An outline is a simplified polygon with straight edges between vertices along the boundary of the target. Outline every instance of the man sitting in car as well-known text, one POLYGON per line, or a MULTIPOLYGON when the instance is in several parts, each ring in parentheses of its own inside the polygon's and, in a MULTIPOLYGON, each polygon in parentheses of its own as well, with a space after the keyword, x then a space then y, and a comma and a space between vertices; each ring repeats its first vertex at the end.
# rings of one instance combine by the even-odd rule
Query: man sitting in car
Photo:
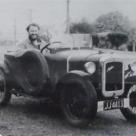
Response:
POLYGON ((40 29, 39 25, 38 25, 34 23, 30 24, 29 24, 26 29, 28 34, 28 38, 26 40, 19 44, 19 48, 24 49, 41 49, 41 47, 42 47, 46 44, 40 37, 39 33, 40 29))

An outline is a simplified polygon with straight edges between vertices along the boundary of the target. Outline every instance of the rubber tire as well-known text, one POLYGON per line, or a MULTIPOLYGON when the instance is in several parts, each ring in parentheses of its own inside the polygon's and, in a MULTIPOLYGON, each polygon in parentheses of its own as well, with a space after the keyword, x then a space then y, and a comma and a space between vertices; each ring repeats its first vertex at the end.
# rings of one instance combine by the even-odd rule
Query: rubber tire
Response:
MULTIPOLYGON (((128 121, 132 122, 136 121, 136 114, 132 113, 130 109, 128 108, 121 108, 120 110, 123 115, 128 121)), ((127 96, 127 95, 129 91, 129 90, 128 90, 126 94, 126 98, 127 96)), ((127 89, 130 89, 132 86, 131 86, 127 89)))
POLYGON ((11 98, 11 94, 7 88, 6 83, 5 75, 3 71, 3 70, 0 69, 0 75, 4 80, 4 88, 5 88, 2 96, 0 96, 1 97, 3 98, 0 98, 0 106, 7 106, 7 105, 9 102, 11 98))
POLYGON ((61 99, 60 103, 62 111, 63 111, 64 115, 69 123, 70 124, 75 127, 81 127, 79 128, 87 127, 91 121, 95 118, 97 111, 97 97, 96 92, 91 82, 87 80, 85 80, 82 78, 77 77, 77 78, 70 79, 65 85, 65 86, 62 91, 60 100, 61 99), (84 90, 85 95, 86 93, 87 99, 86 97, 88 107, 88 111, 85 117, 83 118, 75 118, 70 115, 68 109, 66 107, 65 99, 67 96, 66 90, 67 91, 68 91, 67 88, 71 83, 71 86, 74 82, 74 84, 76 83, 82 86, 84 90))

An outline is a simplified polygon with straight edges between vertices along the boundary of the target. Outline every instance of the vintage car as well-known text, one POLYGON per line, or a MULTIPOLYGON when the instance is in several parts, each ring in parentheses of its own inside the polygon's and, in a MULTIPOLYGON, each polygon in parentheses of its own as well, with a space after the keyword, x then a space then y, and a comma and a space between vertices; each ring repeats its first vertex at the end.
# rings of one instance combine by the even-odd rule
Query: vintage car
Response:
MULTIPOLYGON (((83 127, 88 125, 96 116, 97 112, 115 109, 120 109, 123 114, 127 120, 132 121, 136 120, 136 57, 136 53, 125 51, 121 51, 102 48, 92 47, 87 46, 85 47, 73 47, 61 46, 64 44, 60 42, 53 42, 47 44, 40 50, 23 50, 11 51, 7 52, 4 56, 4 62, 0 66, 0 105, 3 106, 7 105, 10 100, 11 95, 22 96, 30 96, 34 98, 40 99, 45 98, 50 98, 54 103, 58 104, 61 108, 68 122, 72 125, 78 127, 83 127)), ((111 35, 115 41, 118 37, 118 33, 116 37, 115 33, 111 35)), ((119 39, 121 38, 119 35, 119 39)))

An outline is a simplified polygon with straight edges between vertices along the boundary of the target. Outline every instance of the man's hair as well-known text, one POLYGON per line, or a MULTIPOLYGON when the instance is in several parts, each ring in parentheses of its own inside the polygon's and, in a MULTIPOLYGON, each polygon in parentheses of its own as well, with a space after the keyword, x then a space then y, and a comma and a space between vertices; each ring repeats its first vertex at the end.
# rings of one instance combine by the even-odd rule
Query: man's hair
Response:
POLYGON ((40 26, 39 25, 35 23, 32 23, 28 25, 26 29, 27 33, 28 32, 31 26, 37 27, 38 29, 39 30, 40 30, 40 26))

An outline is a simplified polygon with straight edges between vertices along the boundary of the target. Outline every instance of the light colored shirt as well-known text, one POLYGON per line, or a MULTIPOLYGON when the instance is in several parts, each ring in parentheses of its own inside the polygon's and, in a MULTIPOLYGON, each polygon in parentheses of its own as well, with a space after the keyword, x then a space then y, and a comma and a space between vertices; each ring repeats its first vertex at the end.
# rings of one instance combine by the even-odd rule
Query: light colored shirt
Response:
POLYGON ((41 49, 44 45, 48 44, 46 42, 42 40, 40 41, 35 40, 33 43, 28 39, 26 39, 26 40, 19 44, 18 45, 19 49, 41 49))

